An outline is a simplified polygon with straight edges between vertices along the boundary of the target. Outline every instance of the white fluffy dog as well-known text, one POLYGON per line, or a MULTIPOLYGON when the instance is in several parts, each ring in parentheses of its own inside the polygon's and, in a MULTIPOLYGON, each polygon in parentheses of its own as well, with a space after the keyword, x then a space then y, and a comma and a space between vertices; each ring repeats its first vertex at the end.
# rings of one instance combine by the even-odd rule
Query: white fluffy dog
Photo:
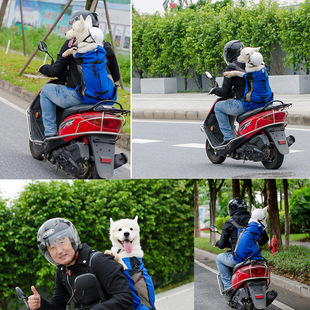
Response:
MULTIPOLYGON (((259 53, 260 47, 256 48, 246 47, 241 50, 240 55, 237 60, 238 62, 247 64, 246 65, 245 70, 247 72, 253 72, 263 70, 264 66, 263 58, 261 53, 259 53)), ((244 77, 244 72, 239 71, 235 70, 236 71, 230 71, 224 72, 224 76, 228 78, 236 76, 240 77, 244 77)))
POLYGON ((258 223, 258 224, 263 226, 264 230, 267 226, 267 216, 268 206, 262 209, 256 208, 252 205, 251 216, 249 223, 254 222, 258 223))
POLYGON ((138 223, 138 215, 133 219, 122 219, 114 222, 112 218, 110 218, 110 239, 112 243, 112 249, 104 252, 114 257, 115 260, 123 265, 124 269, 127 269, 127 266, 123 263, 122 258, 127 257, 135 257, 142 258, 144 255, 140 245, 140 231, 138 223))
POLYGON ((98 44, 103 43, 101 42, 97 43, 93 36, 91 32, 96 33, 96 37, 103 37, 103 33, 99 28, 95 29, 92 26, 92 20, 90 15, 84 20, 83 16, 81 15, 79 20, 73 23, 72 27, 73 28, 66 33, 66 37, 69 41, 68 46, 70 48, 61 55, 66 58, 70 55, 74 56, 77 52, 82 54, 90 51, 96 49, 98 44), (71 47, 75 44, 78 47, 71 47), (98 32, 101 32, 99 36, 98 32))

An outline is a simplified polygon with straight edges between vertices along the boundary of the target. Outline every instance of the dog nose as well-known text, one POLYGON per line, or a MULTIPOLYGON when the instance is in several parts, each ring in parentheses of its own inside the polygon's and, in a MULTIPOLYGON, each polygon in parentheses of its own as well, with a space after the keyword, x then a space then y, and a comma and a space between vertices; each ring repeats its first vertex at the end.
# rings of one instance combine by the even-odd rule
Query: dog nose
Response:
POLYGON ((124 235, 126 238, 129 237, 130 233, 128 232, 124 232, 124 235))

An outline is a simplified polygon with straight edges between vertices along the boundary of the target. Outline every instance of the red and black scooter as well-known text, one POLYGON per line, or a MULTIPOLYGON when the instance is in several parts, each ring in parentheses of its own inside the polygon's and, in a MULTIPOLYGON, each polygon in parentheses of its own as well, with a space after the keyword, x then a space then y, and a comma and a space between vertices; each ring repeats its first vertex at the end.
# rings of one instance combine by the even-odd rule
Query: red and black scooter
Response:
MULTIPOLYGON (((201 128, 206 135, 206 152, 210 161, 215 164, 220 164, 224 162, 227 156, 239 160, 243 160, 260 161, 268 169, 277 169, 281 167, 284 159, 284 155, 289 153, 289 148, 295 141, 294 135, 286 137, 285 131, 287 114, 287 108, 291 106, 291 103, 286 104, 279 100, 275 100, 268 103, 263 107, 252 109, 237 117, 229 117, 232 128, 234 128, 236 135, 228 144, 220 145, 223 141, 223 136, 216 118, 214 110, 215 104, 219 101, 227 99, 218 98, 214 103, 201 128), (239 125, 235 127, 235 119, 239 125)), ((206 72, 207 78, 213 78, 210 74, 206 72)))
MULTIPOLYGON (((270 305, 276 298, 278 294, 277 291, 273 290, 267 292, 270 282, 270 272, 267 260, 263 258, 260 260, 252 260, 251 258, 257 254, 249 257, 241 263, 237 264, 234 268, 229 268, 232 276, 232 287, 225 291, 220 275, 218 273, 217 277, 219 288, 221 295, 225 296, 229 306, 238 310, 247 310, 264 309, 270 305)), ((210 231, 219 233, 215 226, 211 226, 210 231)))
MULTIPOLYGON (((112 101, 101 101, 96 104, 91 105, 87 104, 81 104, 65 109, 57 107, 57 115, 58 135, 44 139, 44 128, 42 118, 42 113, 40 103, 40 92, 27 110, 30 151, 34 158, 40 160, 46 159, 71 175, 75 178, 83 179, 88 178, 104 178, 108 179, 112 178, 114 170, 128 162, 128 157, 124 154, 115 154, 115 146, 116 142, 121 136, 121 131, 125 123, 124 115, 131 112, 124 109, 118 102, 112 101)), ((43 42, 39 42, 38 46, 39 50, 48 53, 47 45, 43 42)), ((48 83, 59 83, 59 80, 52 80, 48 83)))

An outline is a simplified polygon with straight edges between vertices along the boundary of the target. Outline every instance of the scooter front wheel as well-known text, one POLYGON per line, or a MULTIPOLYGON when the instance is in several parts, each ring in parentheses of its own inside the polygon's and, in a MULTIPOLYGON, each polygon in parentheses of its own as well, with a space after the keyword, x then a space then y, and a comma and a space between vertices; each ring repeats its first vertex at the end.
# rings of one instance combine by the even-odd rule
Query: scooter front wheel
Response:
POLYGON ((213 149, 208 140, 206 140, 206 152, 209 159, 213 164, 220 164, 224 162, 226 158, 226 157, 221 156, 215 153, 214 149, 213 149))
POLYGON ((274 144, 271 144, 266 150, 267 154, 267 158, 263 161, 262 162, 265 168, 270 169, 276 169, 280 168, 282 164, 284 159, 284 155, 280 153, 274 144))
POLYGON ((38 148, 36 148, 34 143, 33 142, 29 140, 29 146, 32 157, 38 160, 42 160, 44 159, 41 152, 36 149, 38 148))

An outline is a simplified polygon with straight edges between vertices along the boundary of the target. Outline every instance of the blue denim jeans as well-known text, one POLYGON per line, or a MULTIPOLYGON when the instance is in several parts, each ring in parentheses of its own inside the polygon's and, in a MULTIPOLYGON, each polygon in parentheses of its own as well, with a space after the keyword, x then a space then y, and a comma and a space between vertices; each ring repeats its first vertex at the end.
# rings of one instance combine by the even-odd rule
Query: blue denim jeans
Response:
POLYGON ((216 261, 219 272, 224 286, 224 290, 225 290, 232 286, 231 280, 232 282, 231 275, 229 269, 230 267, 234 267, 237 263, 234 261, 232 252, 226 252, 218 255, 216 261))
POLYGON ((233 130, 229 121, 229 115, 233 116, 237 116, 242 114, 246 112, 247 111, 243 108, 241 100, 232 99, 228 99, 225 101, 220 101, 215 104, 215 108, 214 109, 217 120, 219 124, 220 129, 224 137, 225 142, 226 141, 234 138, 234 134, 233 130))
POLYGON ((68 108, 78 104, 82 103, 78 96, 78 95, 74 89, 69 89, 64 85, 60 85, 49 83, 44 85, 41 91, 40 96, 40 101, 42 112, 42 118, 45 131, 45 136, 57 135, 58 131, 56 121, 56 105, 64 108, 68 108))

